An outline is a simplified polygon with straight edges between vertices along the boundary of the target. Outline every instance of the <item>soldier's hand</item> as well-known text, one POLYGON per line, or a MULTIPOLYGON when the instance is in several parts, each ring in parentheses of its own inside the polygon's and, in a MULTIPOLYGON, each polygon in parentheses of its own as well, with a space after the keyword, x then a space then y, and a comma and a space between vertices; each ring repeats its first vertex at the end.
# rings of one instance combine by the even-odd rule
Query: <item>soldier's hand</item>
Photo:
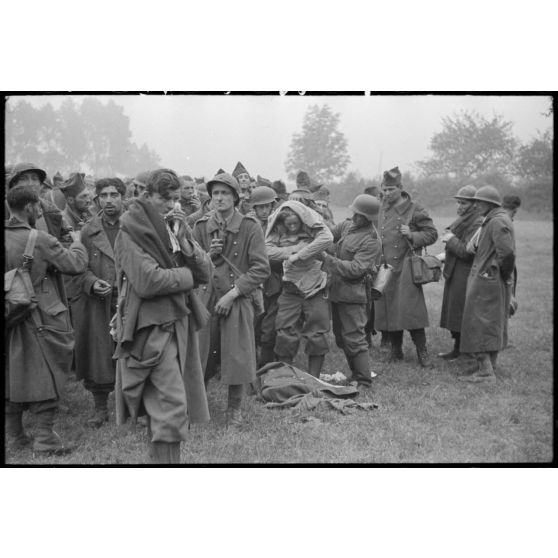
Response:
POLYGON ((106 296, 111 292, 112 288, 112 284, 100 279, 95 281, 92 288, 94 294, 98 296, 106 296))
POLYGON ((81 235, 80 231, 73 230, 68 232, 71 238, 72 242, 80 242, 81 240, 81 235))
POLYGON ((209 249, 209 254, 212 259, 216 258, 222 254, 224 242, 222 239, 218 238, 213 238, 209 249))
POLYGON ((232 289, 228 292, 219 299, 216 304, 215 309, 216 314, 223 316, 227 316, 229 314, 235 299, 237 298, 236 289, 232 289))
POLYGON ((411 237, 411 231, 409 225, 400 225, 399 230, 402 236, 403 236, 409 239, 410 241, 411 237))
POLYGON ((441 242, 446 243, 454 236, 456 236, 450 231, 448 231, 440 238, 441 242))

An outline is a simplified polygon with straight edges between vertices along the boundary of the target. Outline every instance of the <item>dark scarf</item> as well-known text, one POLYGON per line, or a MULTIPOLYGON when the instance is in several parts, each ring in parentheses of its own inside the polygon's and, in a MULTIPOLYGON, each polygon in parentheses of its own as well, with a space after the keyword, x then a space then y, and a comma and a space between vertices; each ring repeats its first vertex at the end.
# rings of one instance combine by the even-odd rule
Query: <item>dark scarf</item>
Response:
POLYGON ((449 229, 457 238, 462 239, 463 235, 469 230, 474 221, 479 219, 479 214, 474 205, 463 215, 458 217, 454 222, 449 225, 449 229))
MULTIPOLYGON (((163 269, 170 269, 176 267, 173 259, 170 239, 163 217, 153 207, 150 203, 139 198, 120 218, 121 230, 127 233, 133 241, 158 262, 163 269)), ((188 313, 186 302, 186 292, 157 296, 142 303, 150 305, 153 301, 161 312, 169 317, 168 322, 180 319, 188 313)))

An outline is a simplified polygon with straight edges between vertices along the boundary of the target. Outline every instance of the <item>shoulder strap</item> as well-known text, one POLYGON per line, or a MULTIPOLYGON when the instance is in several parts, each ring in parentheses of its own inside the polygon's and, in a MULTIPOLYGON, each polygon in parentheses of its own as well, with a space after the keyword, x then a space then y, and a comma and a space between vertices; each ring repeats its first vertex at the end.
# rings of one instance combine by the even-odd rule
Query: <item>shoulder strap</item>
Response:
POLYGON ((28 237, 26 245, 23 256, 23 267, 27 269, 29 268, 33 259, 33 256, 36 239, 38 234, 36 229, 31 229, 30 233, 28 237))

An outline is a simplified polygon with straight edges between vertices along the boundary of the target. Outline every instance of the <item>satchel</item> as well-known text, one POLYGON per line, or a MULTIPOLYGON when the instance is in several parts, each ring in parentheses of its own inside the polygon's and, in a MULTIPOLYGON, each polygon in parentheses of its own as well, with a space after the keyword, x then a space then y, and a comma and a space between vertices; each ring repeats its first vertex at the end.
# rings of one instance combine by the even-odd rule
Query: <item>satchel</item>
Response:
POLYGON ((31 229, 24 252, 22 265, 5 273, 5 321, 8 328, 12 327, 23 321, 31 314, 38 304, 33 287, 30 274, 29 272, 33 261, 33 254, 37 233, 37 229, 31 229))
POLYGON ((410 257, 411 261, 411 269, 413 284, 420 285, 432 282, 439 282, 442 272, 442 262, 436 257, 425 252, 425 256, 413 255, 410 257))

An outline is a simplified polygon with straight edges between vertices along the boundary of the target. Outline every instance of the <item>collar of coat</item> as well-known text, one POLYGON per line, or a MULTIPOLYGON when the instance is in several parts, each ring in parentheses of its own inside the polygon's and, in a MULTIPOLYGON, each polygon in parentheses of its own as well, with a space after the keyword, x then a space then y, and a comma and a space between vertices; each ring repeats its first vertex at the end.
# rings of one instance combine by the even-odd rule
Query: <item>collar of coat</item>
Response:
POLYGON ((490 220, 497 216, 504 216, 508 218, 509 220, 509 216, 507 213, 503 208, 497 206, 489 212, 484 218, 484 220, 481 226, 485 226, 490 220))
POLYGON ((102 223, 102 212, 92 217, 93 218, 87 223, 88 233, 97 247, 111 259, 114 260, 115 258, 113 249, 107 236, 102 223))
POLYGON ((402 192, 402 197, 405 201, 399 205, 394 207, 393 209, 400 215, 406 212, 412 204, 413 203, 410 197, 406 192, 402 192))
POLYGON ((27 222, 20 220, 18 217, 12 216, 7 220, 5 220, 5 228, 22 228, 31 229, 31 226, 27 222))
MULTIPOLYGON (((238 233, 240 229, 241 224, 243 220, 246 216, 242 215, 236 207, 232 216, 228 222, 225 229, 226 230, 232 233, 238 233)), ((211 233, 220 229, 219 220, 218 222, 216 211, 213 211, 208 214, 207 225, 207 232, 211 234, 211 233)))

